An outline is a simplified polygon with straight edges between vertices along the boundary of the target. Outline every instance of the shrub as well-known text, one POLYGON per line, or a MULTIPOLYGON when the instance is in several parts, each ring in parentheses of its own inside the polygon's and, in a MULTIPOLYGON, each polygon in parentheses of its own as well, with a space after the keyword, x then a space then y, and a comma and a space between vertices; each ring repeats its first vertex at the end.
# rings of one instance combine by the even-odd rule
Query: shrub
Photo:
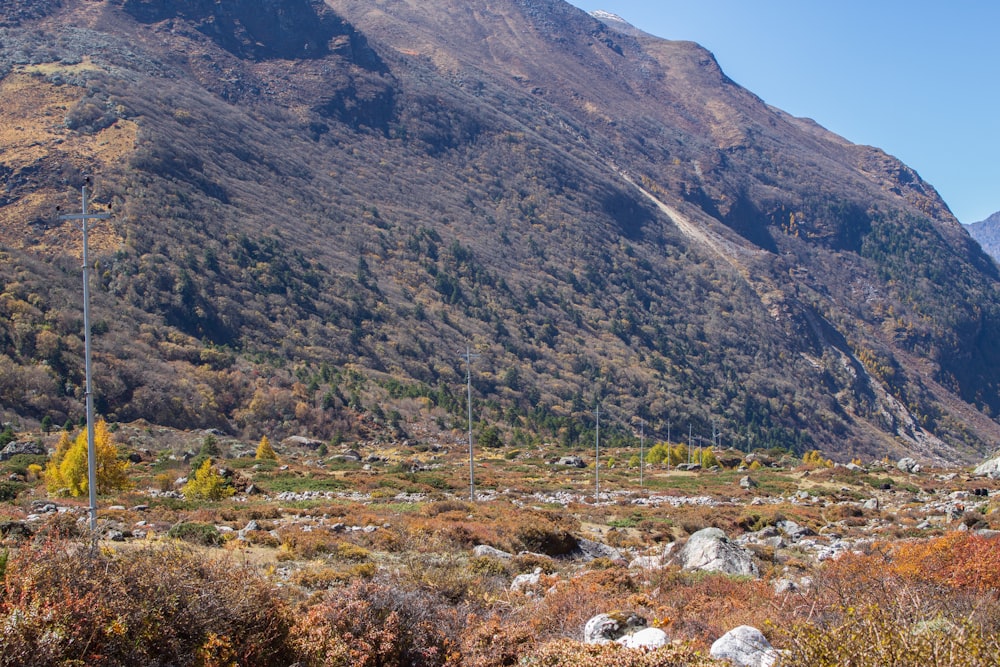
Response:
POLYGON ((417 590, 407 590, 379 581, 357 581, 345 587, 328 592, 321 602, 311 607, 304 618, 294 627, 293 637, 297 647, 308 663, 333 667, 432 667, 461 664, 453 636, 457 635, 459 624, 454 612, 428 593, 417 590))
POLYGON ((289 611, 271 586, 252 568, 224 559, 207 559, 183 546, 149 547, 118 552, 87 549, 71 542, 51 541, 11 553, 0 589, 0 666, 83 665, 145 665, 210 664, 289 665, 297 660, 288 637, 292 624, 289 611))
POLYGON ((0 481, 0 502, 14 500, 18 494, 28 486, 24 483, 11 481, 0 481))
POLYGON ((462 634, 462 667, 511 667, 521 664, 521 658, 533 650, 536 643, 536 634, 530 623, 494 615, 484 621, 472 615, 466 619, 467 631, 462 634))
POLYGON ((589 667, 661 667, 667 665, 671 667, 699 667, 720 666, 719 662, 705 657, 688 645, 671 645, 648 652, 629 649, 617 644, 589 644, 563 639, 546 643, 523 658, 519 664, 528 667, 562 667, 568 665, 585 665, 589 667))
POLYGON ((797 624, 779 631, 777 640, 783 647, 782 666, 837 667, 848 664, 854 667, 880 667, 884 665, 948 665, 952 667, 975 667, 1000 664, 1000 642, 996 634, 987 632, 965 620, 955 622, 939 617, 921 620, 914 619, 909 612, 898 607, 908 603, 900 600, 896 605, 869 604, 859 609, 852 607, 844 609, 835 621, 824 624, 797 624))
POLYGON ((204 546, 216 546, 222 543, 222 536, 216 527, 211 524, 196 522, 182 522, 171 527, 167 533, 169 537, 185 541, 194 544, 204 546))

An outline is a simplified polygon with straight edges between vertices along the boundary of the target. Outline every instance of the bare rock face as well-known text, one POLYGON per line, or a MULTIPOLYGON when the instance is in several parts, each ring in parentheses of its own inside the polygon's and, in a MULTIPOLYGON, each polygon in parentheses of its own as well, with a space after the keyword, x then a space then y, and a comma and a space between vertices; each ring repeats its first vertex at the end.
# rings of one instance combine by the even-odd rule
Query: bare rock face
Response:
POLYGON ((717 528, 705 528, 693 534, 677 555, 684 569, 717 572, 732 575, 750 576, 759 577, 759 570, 750 552, 729 540, 723 531, 717 528))

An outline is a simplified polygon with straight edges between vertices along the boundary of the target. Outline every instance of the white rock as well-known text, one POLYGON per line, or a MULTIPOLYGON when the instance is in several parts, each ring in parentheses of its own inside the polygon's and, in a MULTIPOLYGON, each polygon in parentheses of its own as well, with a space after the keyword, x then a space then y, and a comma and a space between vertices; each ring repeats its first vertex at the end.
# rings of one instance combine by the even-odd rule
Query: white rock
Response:
POLYGON ((629 648, 638 649, 656 649, 665 646, 669 643, 669 639, 666 633, 662 630, 658 628, 645 628, 634 633, 625 635, 618 639, 617 643, 621 644, 629 648))
POLYGON ((751 626, 740 626, 725 634, 713 643, 709 652, 712 658, 728 660, 739 667, 771 667, 777 662, 778 654, 759 630, 751 626))
POLYGON ((732 575, 759 576, 759 570, 750 552, 729 540, 720 528, 705 528, 692 535, 678 554, 682 567, 686 569, 719 572, 732 575))
POLYGON ((976 475, 984 475, 993 478, 1000 478, 1000 456, 986 461, 975 468, 974 473, 976 475))
POLYGON ((541 568, 536 568, 534 572, 530 574, 525 574, 517 575, 513 580, 510 587, 510 590, 516 592, 524 592, 529 589, 537 587, 540 581, 541 573, 541 568))
POLYGON ((488 545, 477 545, 473 550, 473 555, 477 557, 491 557, 505 560, 509 560, 513 558, 513 555, 509 553, 488 545))
POLYGON ((616 613, 614 614, 600 614, 592 618, 586 623, 584 631, 584 642, 591 644, 604 644, 616 641, 627 634, 631 634, 635 631, 646 627, 646 620, 633 613, 616 613))

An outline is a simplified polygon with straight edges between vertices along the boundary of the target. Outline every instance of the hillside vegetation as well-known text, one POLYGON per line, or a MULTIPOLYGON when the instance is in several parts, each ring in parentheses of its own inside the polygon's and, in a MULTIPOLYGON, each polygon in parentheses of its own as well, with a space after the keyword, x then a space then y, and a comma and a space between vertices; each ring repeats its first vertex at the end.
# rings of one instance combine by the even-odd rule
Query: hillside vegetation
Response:
POLYGON ((908 452, 929 461, 978 459, 1000 438, 998 271, 918 174, 876 148, 855 146, 808 121, 787 116, 731 82, 704 48, 617 30, 559 0, 330 2, 64 0, 5 3, 0 12, 0 314, 0 399, 5 419, 32 425, 80 420, 83 399, 79 232, 55 211, 76 210, 85 176, 93 177, 93 208, 113 214, 93 229, 94 368, 98 411, 111 421, 214 429, 252 439, 299 434, 330 442, 448 443, 466 420, 464 351, 471 345, 474 429, 497 446, 586 446, 595 436, 594 408, 602 406, 602 439, 635 445, 637 424, 664 440, 669 431, 747 448, 821 449, 838 460, 908 452))

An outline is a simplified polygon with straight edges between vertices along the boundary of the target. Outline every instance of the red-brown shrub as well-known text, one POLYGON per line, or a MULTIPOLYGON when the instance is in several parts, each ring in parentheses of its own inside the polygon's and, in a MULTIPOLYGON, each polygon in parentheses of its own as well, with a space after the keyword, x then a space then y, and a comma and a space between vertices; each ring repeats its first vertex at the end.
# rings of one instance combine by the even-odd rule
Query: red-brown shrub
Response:
POLYGON ((456 639, 459 626, 456 611, 446 606, 425 591, 405 590, 382 581, 356 581, 345 587, 330 591, 321 602, 309 608, 294 629, 293 638, 301 654, 310 665, 322 665, 326 667, 436 667, 461 664, 456 639))
POLYGON ((0 641, 0 665, 22 666, 61 664, 111 665, 131 664, 154 665, 197 664, 207 645, 228 647, 238 664, 286 665, 294 661, 288 640, 291 621, 288 611, 274 590, 253 568, 223 559, 210 558, 179 545, 114 552, 92 551, 78 544, 52 541, 37 547, 20 549, 11 555, 0 592, 0 626, 6 628, 0 641))

